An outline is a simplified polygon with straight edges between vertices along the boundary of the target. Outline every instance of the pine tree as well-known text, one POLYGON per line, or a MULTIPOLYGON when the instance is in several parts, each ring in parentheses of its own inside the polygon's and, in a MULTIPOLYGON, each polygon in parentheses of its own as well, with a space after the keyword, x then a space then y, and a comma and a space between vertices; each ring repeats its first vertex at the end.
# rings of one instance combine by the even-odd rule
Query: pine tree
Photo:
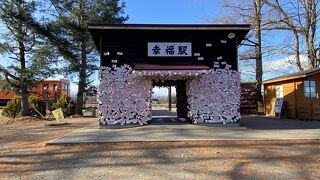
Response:
POLYGON ((28 102, 28 90, 36 85, 38 81, 50 75, 50 62, 56 58, 51 53, 52 47, 48 47, 42 37, 39 37, 32 25, 38 23, 35 17, 35 13, 37 10, 38 5, 35 1, 13 0, 2 0, 0 3, 0 20, 6 29, 2 32, 2 40, 0 43, 0 53, 3 54, 6 59, 1 60, 0 70, 6 81, 6 83, 13 87, 21 97, 21 115, 23 116, 30 115, 31 113, 28 102))
POLYGON ((64 70, 71 73, 76 73, 78 77, 78 90, 76 106, 76 114, 82 114, 82 110, 84 99, 83 100, 85 89, 91 84, 89 78, 97 68, 96 64, 97 56, 94 52, 94 43, 92 42, 87 23, 94 23, 119 24, 125 22, 128 18, 124 13, 125 3, 118 0, 79 0, 75 1, 55 0, 51 1, 59 15, 55 25, 57 31, 61 34, 60 37, 65 37, 71 44, 69 50, 73 56, 64 56, 68 63, 68 67, 64 70))

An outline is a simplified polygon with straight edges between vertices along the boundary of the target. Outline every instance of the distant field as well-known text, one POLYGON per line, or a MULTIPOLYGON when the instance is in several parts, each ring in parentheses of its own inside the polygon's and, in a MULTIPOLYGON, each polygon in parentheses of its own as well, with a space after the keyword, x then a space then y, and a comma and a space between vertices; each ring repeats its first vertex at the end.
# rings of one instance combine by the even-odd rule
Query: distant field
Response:
POLYGON ((86 104, 85 105, 86 108, 91 107, 97 107, 99 105, 96 103, 93 104, 92 102, 92 104, 88 103, 86 104))
MULTIPOLYGON (((157 105, 152 105, 152 107, 163 107, 168 108, 169 106, 169 104, 155 104, 157 105)), ((172 104, 172 108, 177 106, 176 105, 176 104, 172 104)))
MULTIPOLYGON (((164 104, 160 105, 152 105, 152 110, 168 110, 168 105, 164 105, 166 104, 162 105, 164 104)), ((175 112, 176 110, 176 106, 174 105, 172 105, 172 110, 171 111, 175 112)))

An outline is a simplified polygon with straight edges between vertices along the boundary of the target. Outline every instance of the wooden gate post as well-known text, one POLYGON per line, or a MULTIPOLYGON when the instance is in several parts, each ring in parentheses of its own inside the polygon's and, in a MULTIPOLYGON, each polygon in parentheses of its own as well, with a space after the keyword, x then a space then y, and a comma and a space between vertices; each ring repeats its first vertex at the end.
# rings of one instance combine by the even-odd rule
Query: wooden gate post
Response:
POLYGON ((168 96, 169 102, 168 100, 169 104, 169 111, 172 111, 172 103, 171 99, 172 101, 171 92, 171 86, 169 86, 168 91, 168 96))

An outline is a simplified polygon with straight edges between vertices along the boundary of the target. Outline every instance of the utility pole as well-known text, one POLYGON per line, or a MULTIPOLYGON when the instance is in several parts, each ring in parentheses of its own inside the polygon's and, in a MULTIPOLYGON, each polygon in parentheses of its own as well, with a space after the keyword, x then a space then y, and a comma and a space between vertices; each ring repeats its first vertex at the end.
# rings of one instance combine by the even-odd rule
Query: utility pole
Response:
POLYGON ((173 110, 172 109, 171 104, 171 86, 169 86, 168 89, 168 97, 169 107, 169 111, 173 110))

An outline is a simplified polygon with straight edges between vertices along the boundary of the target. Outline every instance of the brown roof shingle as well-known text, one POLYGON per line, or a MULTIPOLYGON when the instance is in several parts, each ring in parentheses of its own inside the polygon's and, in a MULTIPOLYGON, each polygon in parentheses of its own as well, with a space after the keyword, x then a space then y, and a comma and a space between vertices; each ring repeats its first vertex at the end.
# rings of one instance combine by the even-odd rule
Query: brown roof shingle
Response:
POLYGON ((301 71, 294 73, 281 76, 267 80, 262 83, 265 84, 276 82, 287 80, 294 79, 298 78, 307 77, 314 74, 319 73, 320 73, 320 67, 316 67, 318 68, 308 69, 310 70, 301 71))

